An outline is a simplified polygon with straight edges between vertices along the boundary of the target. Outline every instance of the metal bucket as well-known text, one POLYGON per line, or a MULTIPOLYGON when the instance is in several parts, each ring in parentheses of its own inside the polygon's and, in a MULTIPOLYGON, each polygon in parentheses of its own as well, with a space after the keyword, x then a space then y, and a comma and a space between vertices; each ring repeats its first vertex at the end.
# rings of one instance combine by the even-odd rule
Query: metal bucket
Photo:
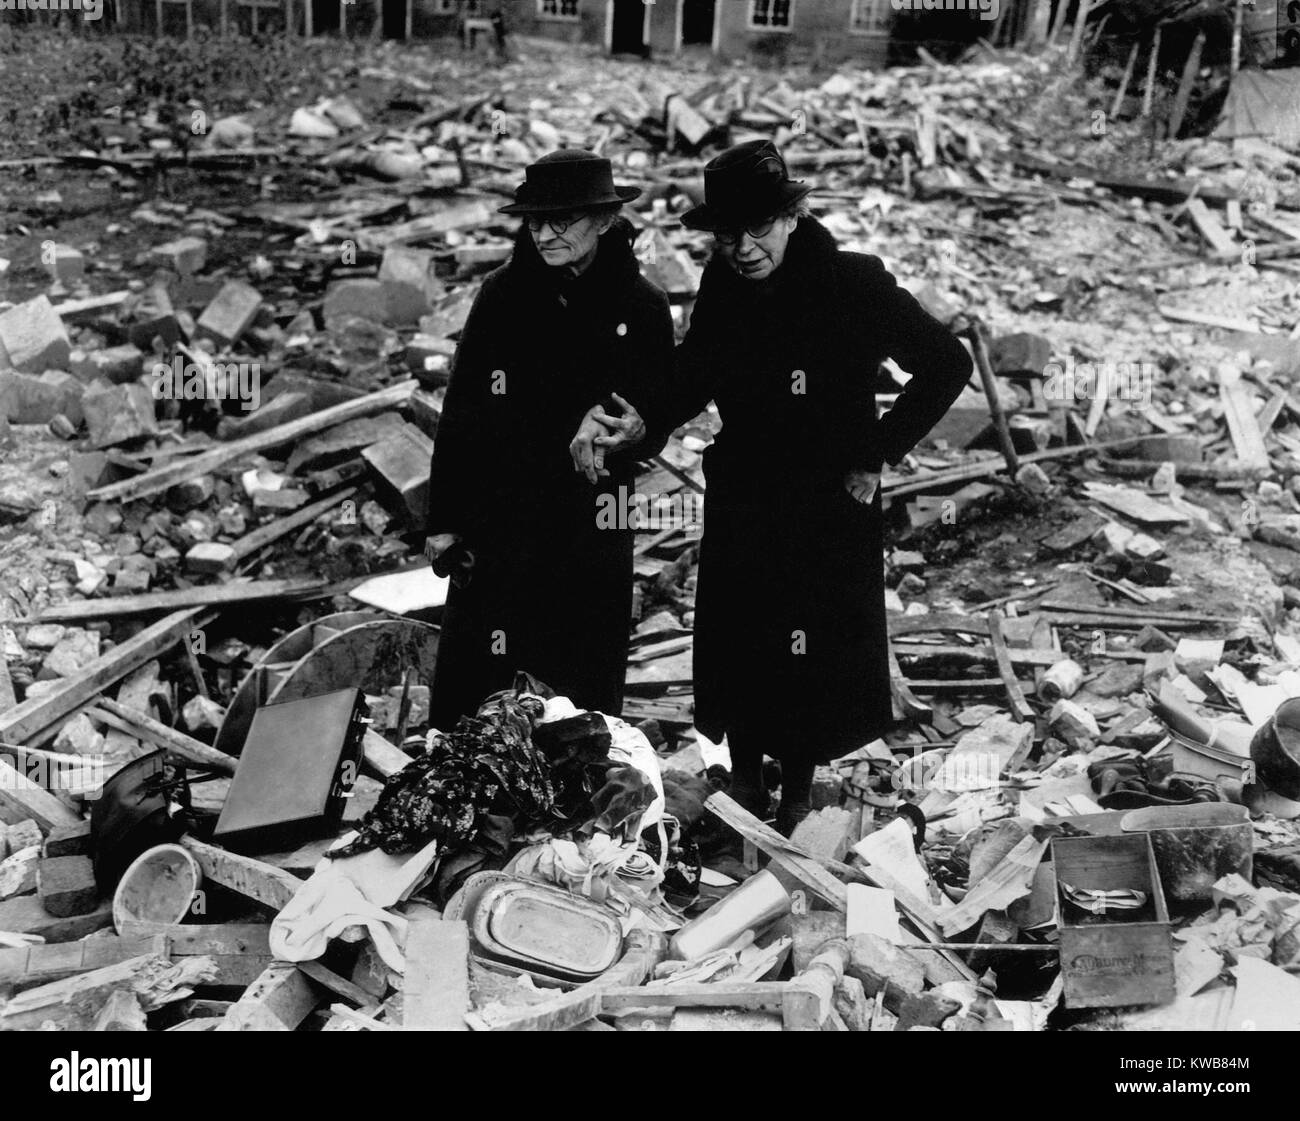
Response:
POLYGON ((1292 698, 1283 702, 1269 719, 1255 733, 1251 741, 1250 753, 1255 764, 1258 780, 1262 785, 1292 801, 1300 801, 1300 698, 1292 698))
POLYGON ((1156 862, 1166 899, 1170 902, 1204 902, 1212 899, 1212 885, 1225 875, 1236 873, 1249 880, 1252 874, 1253 832, 1247 807, 1225 803, 1203 803, 1184 806, 1153 807, 1130 811, 1119 822, 1123 833, 1149 832, 1156 862))

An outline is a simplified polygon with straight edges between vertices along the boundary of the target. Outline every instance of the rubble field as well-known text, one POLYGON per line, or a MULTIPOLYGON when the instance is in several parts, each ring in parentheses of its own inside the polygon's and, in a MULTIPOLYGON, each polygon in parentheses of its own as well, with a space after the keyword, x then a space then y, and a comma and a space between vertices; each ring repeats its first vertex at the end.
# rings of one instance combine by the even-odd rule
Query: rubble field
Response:
MULTIPOLYGON (((0 1029, 191 1030, 1131 1030, 1300 1028, 1300 746, 1288 714, 1300 692, 1300 402, 1288 396, 1300 364, 1300 154, 1264 139, 1214 140, 1208 118, 1175 139, 1160 138, 1120 57, 973 47, 960 61, 874 71, 626 61, 529 39, 501 66, 440 43, 197 39, 184 43, 3 30, 0 64, 26 101, 7 108, 0 149, 0 1029), (565 771, 542 733, 518 743, 522 691, 473 732, 429 727, 428 684, 446 586, 422 559, 430 458, 455 344, 482 278, 509 257, 514 225, 498 212, 535 158, 560 146, 595 149, 644 194, 628 211, 645 275, 667 292, 681 337, 710 247, 678 217, 702 197, 702 162, 724 146, 760 136, 774 138, 841 247, 875 254, 976 356, 972 382, 927 440, 882 480, 895 730, 817 772, 812 814, 786 839, 728 797, 727 753, 692 728, 691 650, 703 452, 721 424, 711 410, 685 426, 643 471, 631 650, 622 722, 574 714, 565 771), (442 850, 393 810, 452 753, 530 760, 531 831, 503 829, 482 793, 442 850), (619 843, 561 826, 598 817, 578 758, 653 771, 666 826, 619 843), (105 823, 128 775, 163 800, 191 768, 188 823, 133 847, 105 823), (235 803, 276 816, 270 748, 295 742, 322 800, 298 828, 232 819, 235 803), (402 840, 331 861, 338 835, 384 827, 402 840), (274 710, 321 722, 324 699, 356 690, 312 740, 274 710), (341 759, 351 787, 341 802, 330 782, 341 759)), ((909 375, 887 363, 877 397, 886 409, 909 375)), ((1164 112, 1178 73, 1158 75, 1164 112)))

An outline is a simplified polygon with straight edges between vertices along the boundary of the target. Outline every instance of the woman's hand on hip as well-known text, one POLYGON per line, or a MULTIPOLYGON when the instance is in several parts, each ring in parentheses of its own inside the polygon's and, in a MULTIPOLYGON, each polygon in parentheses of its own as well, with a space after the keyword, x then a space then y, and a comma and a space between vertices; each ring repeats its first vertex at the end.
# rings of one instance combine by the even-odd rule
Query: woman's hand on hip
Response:
POLYGON ((881 477, 880 473, 861 469, 848 472, 844 480, 845 486, 849 493, 855 500, 864 505, 870 505, 874 499, 881 477))
POLYGON ((444 533, 427 537, 425 545, 425 557, 431 564, 436 561, 446 552, 461 540, 460 534, 444 533))

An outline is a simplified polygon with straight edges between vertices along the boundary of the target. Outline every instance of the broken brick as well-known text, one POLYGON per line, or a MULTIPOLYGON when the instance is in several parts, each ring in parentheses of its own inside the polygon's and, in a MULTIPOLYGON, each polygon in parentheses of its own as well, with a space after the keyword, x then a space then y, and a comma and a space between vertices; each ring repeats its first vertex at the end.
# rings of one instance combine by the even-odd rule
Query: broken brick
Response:
POLYGON ((205 309, 197 322, 196 328, 199 335, 210 339, 221 346, 228 347, 234 344, 252 324, 262 304, 262 297, 256 290, 241 281, 229 280, 221 289, 215 298, 205 309))
POLYGON ((91 443, 95 448, 103 448, 157 434, 153 397, 144 386, 137 384, 119 385, 97 393, 87 393, 82 402, 91 443))
POLYGON ((174 272, 181 276, 188 276, 201 271, 206 263, 207 255, 207 241, 197 237, 185 237, 156 246, 150 252, 151 256, 159 258, 174 272))
POLYGON ((42 859, 36 869, 37 888, 43 906, 48 913, 57 917, 67 917, 88 913, 95 909, 99 896, 91 858, 84 856, 62 856, 42 859))
POLYGON ((30 373, 39 373, 47 369, 66 367, 71 349, 70 343, 64 324, 48 299, 43 295, 0 313, 0 363, 7 353, 9 363, 17 370, 30 373))

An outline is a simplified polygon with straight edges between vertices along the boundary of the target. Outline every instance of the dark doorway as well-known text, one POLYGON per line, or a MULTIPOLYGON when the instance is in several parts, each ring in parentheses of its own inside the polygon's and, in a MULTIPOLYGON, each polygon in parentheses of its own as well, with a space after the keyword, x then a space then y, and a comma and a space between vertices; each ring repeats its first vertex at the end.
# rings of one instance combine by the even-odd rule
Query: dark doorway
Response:
POLYGON ((700 45, 711 46, 713 41, 716 0, 682 0, 683 5, 682 20, 682 45, 700 45))
POLYGON ((611 36, 611 52, 615 54, 631 54, 644 55, 648 52, 644 36, 644 25, 646 6, 642 0, 614 0, 613 11, 613 24, 611 36))
POLYGON ((382 7, 382 36, 386 39, 402 39, 406 37, 406 6, 407 0, 383 0, 382 7))

